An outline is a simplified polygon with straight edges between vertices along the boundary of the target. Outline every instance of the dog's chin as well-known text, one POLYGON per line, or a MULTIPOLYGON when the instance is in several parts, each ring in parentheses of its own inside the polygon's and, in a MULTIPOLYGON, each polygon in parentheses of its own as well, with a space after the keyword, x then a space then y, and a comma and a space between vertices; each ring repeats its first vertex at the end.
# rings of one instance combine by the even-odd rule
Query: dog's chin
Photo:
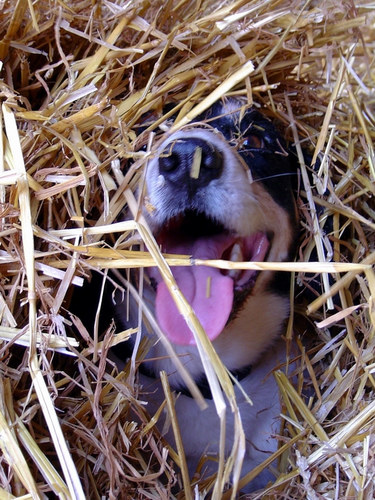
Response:
MULTIPOLYGON (((224 364, 229 370, 237 370, 243 367, 256 364, 262 356, 279 336, 283 323, 289 312, 289 300, 287 296, 268 290, 257 290, 257 294, 251 293, 243 303, 237 313, 232 313, 230 318, 218 337, 213 342, 213 347, 224 364)), ((161 369, 169 373, 169 380, 171 387, 178 389, 183 383, 181 378, 175 367, 174 363, 170 358, 165 356, 164 346, 159 342, 155 342, 146 356, 153 360, 151 364, 146 362, 147 372, 157 377, 161 369)), ((199 380, 204 373, 199 353, 195 345, 188 345, 174 344, 174 350, 195 380, 199 380)), ((147 291, 147 300, 154 301, 156 292, 150 287, 147 291)))

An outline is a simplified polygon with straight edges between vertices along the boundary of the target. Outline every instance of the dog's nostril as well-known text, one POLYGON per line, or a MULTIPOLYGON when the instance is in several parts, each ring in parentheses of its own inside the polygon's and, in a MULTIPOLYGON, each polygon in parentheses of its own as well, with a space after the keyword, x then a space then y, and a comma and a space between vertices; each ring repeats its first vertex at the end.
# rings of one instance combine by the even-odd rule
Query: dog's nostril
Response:
POLYGON ((178 166, 180 162, 179 161, 179 157, 177 154, 165 151, 167 152, 163 153, 159 159, 159 169, 161 173, 165 173, 166 174, 175 170, 178 166))
POLYGON ((217 170, 216 171, 220 173, 223 165, 223 161, 222 154, 218 151, 215 149, 212 150, 202 154, 202 167, 204 168, 217 170))

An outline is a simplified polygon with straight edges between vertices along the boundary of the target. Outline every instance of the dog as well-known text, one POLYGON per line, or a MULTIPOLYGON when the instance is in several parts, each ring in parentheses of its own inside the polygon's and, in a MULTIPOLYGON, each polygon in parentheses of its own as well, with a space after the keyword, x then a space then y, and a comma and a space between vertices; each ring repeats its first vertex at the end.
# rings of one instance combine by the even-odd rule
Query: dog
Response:
MULTIPOLYGON (((241 99, 227 98, 219 101, 190 124, 159 139, 145 170, 143 215, 163 253, 189 255, 196 259, 220 259, 243 262, 287 261, 294 258, 298 221, 293 186, 296 170, 292 156, 272 122, 253 107, 247 108, 241 99)), ((244 270, 228 271, 206 266, 172 267, 176 283, 194 311, 220 359, 242 388, 235 386, 236 397, 246 437, 246 451, 243 466, 244 475, 266 459, 277 448, 278 418, 281 412, 277 386, 271 373, 283 361, 284 347, 279 340, 284 321, 289 316, 289 297, 290 275, 281 272, 244 270), (207 294, 207 282, 211 288, 207 294)), ((162 343, 158 341, 147 321, 142 325, 142 335, 154 340, 140 371, 140 386, 147 397, 150 414, 156 410, 165 397, 159 382, 160 370, 168 373, 170 386, 176 395, 175 406, 190 474, 194 474, 202 456, 211 457, 200 470, 201 475, 215 473, 215 460, 219 447, 219 421, 193 333, 180 313, 158 270, 155 266, 145 271, 143 298, 151 309, 161 330, 172 344, 177 355, 195 381, 207 403, 207 409, 202 411, 195 402, 162 343)), ((120 329, 138 324, 138 310, 118 301, 113 312, 120 329)), ((243 491, 251 491, 263 487, 275 478, 266 468, 243 491)), ((226 453, 230 453, 234 422, 228 415, 226 453)), ((160 427, 173 444, 173 433, 160 421, 160 427)), ((126 359, 125 353, 117 350, 116 355, 126 359)))

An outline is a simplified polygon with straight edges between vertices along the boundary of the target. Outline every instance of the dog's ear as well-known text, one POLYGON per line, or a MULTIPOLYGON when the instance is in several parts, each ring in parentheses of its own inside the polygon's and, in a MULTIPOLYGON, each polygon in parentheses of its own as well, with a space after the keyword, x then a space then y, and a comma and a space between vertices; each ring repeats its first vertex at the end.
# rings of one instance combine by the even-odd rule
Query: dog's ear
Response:
POLYGON ((134 127, 134 131, 135 131, 137 136, 139 136, 155 123, 160 117, 160 113, 156 110, 151 110, 141 115, 141 116, 138 122, 134 127))

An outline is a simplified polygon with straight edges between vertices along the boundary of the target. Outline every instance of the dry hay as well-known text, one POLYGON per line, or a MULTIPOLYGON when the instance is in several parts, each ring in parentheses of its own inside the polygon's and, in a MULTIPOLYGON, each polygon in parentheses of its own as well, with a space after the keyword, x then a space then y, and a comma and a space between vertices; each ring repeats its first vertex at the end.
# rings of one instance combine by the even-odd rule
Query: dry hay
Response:
MULTIPOLYGON (((277 372, 284 408, 284 430, 280 440, 278 481, 257 498, 374 498, 374 377, 375 211, 373 203, 375 170, 373 145, 375 116, 374 97, 375 12, 373 2, 299 1, 144 1, 1 0, 0 5, 1 114, 0 171, 1 222, 0 235, 1 294, 0 465, 0 497, 123 498, 171 498, 180 489, 179 498, 199 498, 197 491, 191 492, 182 466, 182 480, 174 463, 183 465, 183 449, 173 450, 159 437, 154 420, 148 421, 131 365, 119 373, 105 360, 110 344, 124 341, 134 330, 92 338, 69 312, 69 292, 73 286, 80 286, 93 269, 144 267, 156 261, 168 279, 169 272, 137 214, 137 202, 133 194, 149 154, 139 148, 145 144, 150 151, 154 139, 152 127, 138 138, 135 133, 144 113, 155 113, 155 129, 165 103, 178 103, 178 125, 188 121, 221 95, 242 95, 284 126, 286 135, 301 147, 311 149, 312 164, 319 155, 322 160, 310 183, 304 164, 299 199, 303 237, 297 263, 283 266, 297 274, 295 310, 285 334, 288 340, 294 335, 300 348, 300 367, 294 382, 277 372), (131 250, 130 234, 145 242, 152 253, 131 250), (138 221, 116 222, 116 217, 127 204, 138 221), (131 407, 143 423, 135 424, 129 414, 131 407), (69 328, 74 322, 79 333, 77 342, 69 328), (129 170, 122 169, 129 159, 134 160, 129 170)), ((227 498, 234 492, 220 494, 220 476, 213 496, 227 498)), ((230 402, 232 397, 223 377, 224 390, 230 402)), ((214 371, 221 372, 212 355, 214 371)), ((198 483, 202 494, 208 483, 198 483)), ((173 410, 170 394, 166 405, 173 410)))

